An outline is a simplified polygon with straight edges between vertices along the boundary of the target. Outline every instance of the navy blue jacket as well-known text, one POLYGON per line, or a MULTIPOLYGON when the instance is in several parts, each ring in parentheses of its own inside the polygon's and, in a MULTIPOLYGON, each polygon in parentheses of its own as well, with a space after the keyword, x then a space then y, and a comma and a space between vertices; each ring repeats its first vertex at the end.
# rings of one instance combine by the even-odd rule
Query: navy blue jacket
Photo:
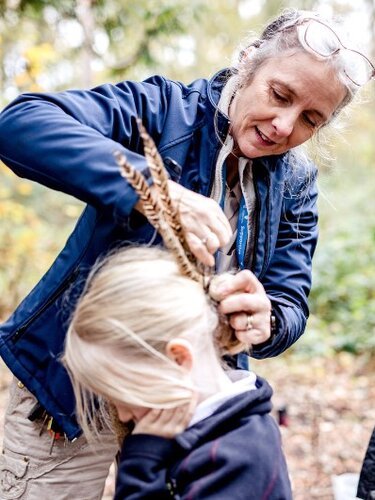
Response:
POLYGON ((258 388, 236 396, 225 402, 209 417, 190 427, 174 439, 167 439, 153 435, 137 434, 129 436, 124 442, 119 465, 116 487, 115 500, 151 499, 156 500, 178 499, 185 500, 211 499, 220 500, 287 500, 292 498, 290 483, 281 444, 279 429, 270 414, 272 389, 265 380, 258 378, 257 383, 258 388))
MULTIPOLYGON (((216 160, 229 126, 228 118, 217 112, 217 104, 228 72, 224 71, 209 81, 202 79, 195 81, 188 86, 156 76, 142 82, 125 81, 116 85, 104 85, 88 91, 80 90, 49 94, 24 94, 15 100, 0 114, 0 159, 17 174, 73 196, 86 203, 86 207, 66 245, 46 274, 0 329, 0 353, 7 365, 63 428, 70 440, 81 432, 74 418, 75 404, 71 385, 66 372, 59 361, 71 310, 91 267, 99 256, 120 244, 136 242, 147 243, 154 240, 154 229, 133 209, 138 197, 121 176, 113 155, 114 150, 120 150, 134 166, 147 174, 146 164, 135 118, 139 116, 155 141, 172 178, 186 187, 206 195, 210 193, 216 160)), ((246 254, 246 261, 263 284, 272 302, 278 321, 278 333, 272 342, 253 351, 256 357, 276 356, 294 343, 303 332, 308 314, 307 299, 311 283, 311 260, 317 237, 317 228, 315 171, 306 171, 306 165, 295 166, 292 171, 288 154, 254 160, 254 179, 256 195, 256 230, 253 256, 246 254)))

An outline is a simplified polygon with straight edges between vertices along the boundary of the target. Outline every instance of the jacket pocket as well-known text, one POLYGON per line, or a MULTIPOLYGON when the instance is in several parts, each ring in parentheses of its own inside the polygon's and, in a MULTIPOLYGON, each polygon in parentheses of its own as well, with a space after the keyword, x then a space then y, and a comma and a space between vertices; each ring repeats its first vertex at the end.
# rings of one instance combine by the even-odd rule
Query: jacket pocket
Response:
POLYGON ((49 297, 43 305, 33 314, 28 318, 26 322, 19 327, 15 332, 11 340, 15 343, 22 337, 30 325, 52 305, 69 287, 76 279, 79 273, 79 269, 77 268, 65 279, 49 297))

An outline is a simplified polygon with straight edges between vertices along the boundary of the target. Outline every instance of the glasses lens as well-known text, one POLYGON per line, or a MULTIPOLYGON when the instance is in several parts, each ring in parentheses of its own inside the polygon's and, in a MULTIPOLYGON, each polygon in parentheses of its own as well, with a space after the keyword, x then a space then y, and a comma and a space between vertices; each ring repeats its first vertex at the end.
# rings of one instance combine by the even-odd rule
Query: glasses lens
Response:
POLYGON ((304 36, 304 40, 307 46, 312 50, 323 57, 328 57, 338 53, 342 62, 343 70, 348 78, 355 84, 360 86, 368 82, 373 75, 374 69, 368 59, 361 53, 347 48, 343 45, 338 36, 332 29, 319 21, 312 20, 307 24, 304 36))
POLYGON ((344 63, 344 69, 345 73, 350 80, 354 83, 360 86, 368 82, 372 75, 373 69, 371 65, 367 59, 361 54, 357 52, 353 51, 349 49, 344 49, 342 52, 342 56, 344 63))
POLYGON ((312 50, 316 52, 320 55, 324 57, 328 57, 338 51, 341 47, 341 43, 338 37, 333 30, 324 24, 317 21, 312 20, 308 24, 306 28, 305 35, 305 42, 312 50))

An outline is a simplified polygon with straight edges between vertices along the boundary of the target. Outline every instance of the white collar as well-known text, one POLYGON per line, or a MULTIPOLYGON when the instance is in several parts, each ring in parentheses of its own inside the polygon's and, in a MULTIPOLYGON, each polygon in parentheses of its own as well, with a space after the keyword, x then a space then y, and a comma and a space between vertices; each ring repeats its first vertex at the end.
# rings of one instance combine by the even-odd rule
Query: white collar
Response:
POLYGON ((189 424, 191 426, 204 419, 212 415, 223 403, 237 395, 252 390, 256 389, 256 373, 243 370, 231 370, 227 375, 232 379, 232 383, 225 389, 209 397, 197 405, 195 412, 189 424))
POLYGON ((239 75, 232 75, 228 80, 222 90, 218 106, 219 111, 225 115, 229 117, 229 107, 234 95, 236 90, 238 87, 239 75))

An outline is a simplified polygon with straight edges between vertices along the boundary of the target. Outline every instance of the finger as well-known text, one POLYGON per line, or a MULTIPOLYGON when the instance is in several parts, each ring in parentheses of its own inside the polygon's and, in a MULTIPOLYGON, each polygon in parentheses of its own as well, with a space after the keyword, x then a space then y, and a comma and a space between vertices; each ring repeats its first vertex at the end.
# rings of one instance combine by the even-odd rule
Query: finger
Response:
POLYGON ((254 274, 248 269, 244 269, 234 275, 233 274, 233 279, 229 284, 231 293, 241 292, 245 292, 252 293, 259 291, 264 291, 263 286, 254 274))
POLYGON ((198 404, 199 400, 199 396, 198 392, 194 391, 193 390, 191 397, 191 399, 189 405, 189 410, 192 416, 198 404))
POLYGON ((150 409, 142 418, 143 423, 148 424, 152 424, 156 422, 160 417, 161 411, 163 410, 157 409, 150 409))
POLYGON ((196 258, 205 265, 210 266, 214 266, 215 260, 213 256, 209 251, 207 247, 201 239, 192 233, 186 233, 186 240, 188 244, 191 251, 196 258))
MULTIPOLYGON (((212 231, 219 235, 223 235, 224 239, 228 238, 233 233, 229 222, 220 205, 214 200, 189 190, 185 189, 180 200, 181 209, 180 207, 181 216, 186 210, 186 214, 197 215, 200 221, 204 222, 212 231)), ((223 240, 222 244, 227 243, 223 240)))
POLYGON ((219 305, 219 311, 223 314, 229 314, 242 312, 254 314, 258 313, 270 315, 271 309, 271 303, 266 294, 264 293, 236 293, 228 296, 221 301, 219 305))
MULTIPOLYGON (((248 330, 248 317, 249 315, 243 312, 239 312, 241 313, 234 313, 230 315, 229 319, 229 323, 232 328, 237 331, 238 330, 239 331, 243 330, 244 331, 248 330)), ((254 324, 254 319, 252 315, 252 324, 254 324)))
POLYGON ((267 330, 260 330, 255 328, 250 330, 235 330, 235 334, 238 340, 243 343, 249 345, 257 345, 261 343, 266 342, 270 337, 270 332, 267 330))
POLYGON ((220 242, 217 236, 217 235, 212 232, 210 232, 209 234, 202 239, 202 243, 206 245, 206 247, 209 252, 209 253, 214 254, 220 247, 220 242))
POLYGON ((194 411, 192 408, 191 402, 189 402, 181 407, 180 417, 180 421, 184 429, 187 427, 190 422, 193 415, 194 411))
POLYGON ((186 232, 191 232, 202 239, 207 238, 211 235, 214 236, 216 249, 223 247, 229 242, 232 235, 232 230, 225 227, 220 223, 220 218, 209 216, 207 216, 207 212, 203 213, 195 213, 191 212, 184 217, 181 217, 182 224, 186 232))
MULTIPOLYGON (((210 232, 215 234, 219 241, 219 247, 223 246, 229 242, 232 232, 229 222, 221 208, 217 202, 199 194, 178 186, 177 188, 180 192, 180 196, 178 202, 178 207, 180 216, 184 229, 188 232, 192 232, 201 238, 205 236, 201 232, 202 227, 206 226, 210 232)), ((175 185, 173 189, 177 189, 175 185)))
POLYGON ((174 419, 175 423, 179 424, 183 424, 188 423, 190 419, 189 412, 189 404, 185 404, 177 407, 174 410, 174 419))
POLYGON ((223 279, 217 288, 217 293, 223 298, 232 294, 241 292, 252 293, 259 291, 265 291, 262 285, 253 273, 249 270, 242 270, 234 275, 226 275, 224 281, 223 279))
POLYGON ((219 248, 225 246, 229 241, 232 236, 233 232, 229 222, 227 218, 219 206, 217 207, 221 210, 217 214, 207 221, 207 225, 210 229, 217 237, 220 243, 219 248))

